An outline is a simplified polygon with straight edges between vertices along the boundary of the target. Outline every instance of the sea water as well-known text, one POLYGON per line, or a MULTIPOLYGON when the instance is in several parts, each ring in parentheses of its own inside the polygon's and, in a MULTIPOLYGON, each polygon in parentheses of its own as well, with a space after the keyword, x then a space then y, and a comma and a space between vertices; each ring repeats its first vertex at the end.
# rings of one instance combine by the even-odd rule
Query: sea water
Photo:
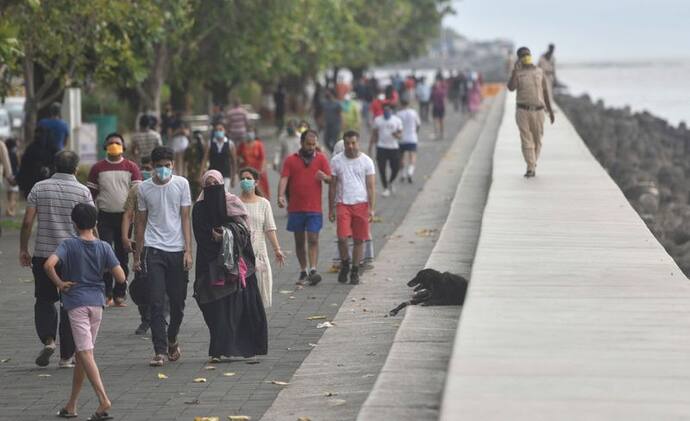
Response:
POLYGON ((601 99, 608 106, 617 108, 628 106, 634 111, 646 111, 668 121, 671 125, 676 126, 682 121, 690 124, 690 60, 665 61, 594 63, 569 63, 559 64, 557 70, 558 81, 568 86, 569 94, 578 95, 586 93, 595 101, 601 99))

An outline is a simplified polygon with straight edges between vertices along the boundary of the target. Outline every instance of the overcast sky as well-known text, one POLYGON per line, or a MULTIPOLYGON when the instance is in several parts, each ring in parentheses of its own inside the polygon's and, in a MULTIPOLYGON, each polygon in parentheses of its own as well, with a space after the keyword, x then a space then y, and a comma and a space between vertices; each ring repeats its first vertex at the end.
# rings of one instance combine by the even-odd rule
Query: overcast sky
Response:
POLYGON ((556 43, 557 56, 561 62, 690 58, 690 0, 465 0, 453 2, 458 14, 446 18, 444 24, 473 39, 509 38, 517 45, 527 45, 535 52, 541 53, 550 42, 556 43))

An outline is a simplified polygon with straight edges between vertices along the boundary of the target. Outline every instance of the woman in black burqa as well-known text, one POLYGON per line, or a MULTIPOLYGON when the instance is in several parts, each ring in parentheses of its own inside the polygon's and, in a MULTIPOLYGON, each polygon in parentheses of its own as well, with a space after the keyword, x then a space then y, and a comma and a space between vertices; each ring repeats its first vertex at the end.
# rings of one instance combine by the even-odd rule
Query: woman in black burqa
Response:
POLYGON ((255 257, 252 249, 246 209, 238 197, 224 190, 222 174, 212 169, 202 176, 203 191, 193 208, 193 229, 197 244, 196 269, 196 278, 194 284, 194 296, 201 310, 210 334, 209 356, 213 362, 219 362, 221 357, 248 357, 267 354, 268 344, 267 321, 264 307, 258 289, 255 273, 255 257), (223 246, 223 226, 232 233, 232 246, 235 263, 235 271, 224 271, 219 262, 223 246), (245 262, 240 266, 240 260, 245 262), (243 277, 239 272, 245 272, 243 277))

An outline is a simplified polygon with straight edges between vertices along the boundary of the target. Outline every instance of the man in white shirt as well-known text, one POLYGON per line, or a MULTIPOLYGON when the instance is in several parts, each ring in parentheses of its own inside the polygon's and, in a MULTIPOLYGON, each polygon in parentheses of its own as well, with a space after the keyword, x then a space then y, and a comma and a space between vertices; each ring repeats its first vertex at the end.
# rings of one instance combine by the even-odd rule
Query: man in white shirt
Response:
POLYGON ((388 197, 392 194, 393 184, 399 172, 401 160, 400 154, 399 141, 401 139, 403 126, 401 119, 393 114, 391 105, 387 103, 384 106, 384 114, 375 118, 371 140, 369 146, 369 154, 372 155, 374 146, 376 146, 376 157, 383 188, 382 197, 388 197), (391 168, 391 175, 389 179, 387 176, 387 167, 389 164, 391 168))
POLYGON ((172 174, 174 165, 174 151, 168 147, 160 146, 152 151, 151 158, 154 169, 154 176, 141 184, 137 193, 138 207, 136 217, 136 251, 134 255, 134 267, 137 272, 144 271, 147 277, 149 292, 151 319, 151 332, 155 355, 149 364, 153 366, 163 366, 166 353, 169 361, 177 361, 180 356, 180 348, 177 339, 184 312, 188 278, 187 273, 192 266, 190 213, 192 204, 189 183, 185 178, 172 174), (166 293, 169 299, 170 322, 166 332, 166 323, 164 312, 166 293))
POLYGON ((402 137, 400 143, 400 149, 402 154, 403 176, 403 180, 406 178, 409 183, 412 183, 412 178, 415 168, 418 139, 418 134, 421 124, 420 118, 416 110, 412 108, 407 100, 402 100, 401 102, 403 109, 396 114, 401 119, 403 126, 402 137))
POLYGON ((334 157, 331 164, 332 178, 329 187, 329 218, 331 222, 337 221, 338 248, 341 259, 341 264, 338 279, 339 283, 346 283, 350 274, 350 284, 359 284, 359 266, 364 250, 363 243, 370 238, 370 224, 373 220, 375 212, 375 169, 373 161, 366 154, 359 152, 359 134, 354 131, 347 131, 344 136, 344 152, 334 157), (353 237, 352 269, 350 263, 348 244, 348 237, 353 237))

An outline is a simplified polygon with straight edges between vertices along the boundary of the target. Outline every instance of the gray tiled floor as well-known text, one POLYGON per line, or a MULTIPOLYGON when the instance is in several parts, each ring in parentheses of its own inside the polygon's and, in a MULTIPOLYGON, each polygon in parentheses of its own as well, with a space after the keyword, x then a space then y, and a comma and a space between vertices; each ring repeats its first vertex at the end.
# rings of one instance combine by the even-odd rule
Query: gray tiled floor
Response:
MULTIPOLYGON (((288 381, 313 348, 309 343, 316 343, 325 330, 316 328, 317 322, 305 320, 309 315, 323 315, 332 320, 352 287, 337 284, 334 274, 328 274, 318 287, 295 291, 294 281, 297 274, 296 260, 293 252, 285 269, 274 267, 274 304, 269 313, 269 355, 260 358, 260 364, 250 366, 242 361, 219 364, 211 371, 206 370, 208 334, 200 312, 190 293, 180 336, 183 352, 182 360, 159 369, 146 366, 152 352, 150 338, 137 337, 132 333, 138 322, 137 310, 132 306, 122 309, 107 309, 96 349, 96 357, 113 404, 113 413, 121 420, 191 420, 196 416, 244 414, 257 420, 271 404, 283 386, 271 384, 271 380, 288 381), (207 383, 193 383, 195 377, 206 377, 207 383), (156 377, 160 371, 169 377, 163 381, 156 377), (235 372, 233 377, 223 376, 224 372, 235 372), (200 404, 186 404, 197 399, 200 404)), ((38 368, 32 363, 40 347, 33 328, 33 284, 30 270, 19 267, 17 261, 18 231, 5 229, 0 242, 0 360, 11 359, 0 364, 0 420, 35 419, 50 419, 68 397, 71 379, 71 370, 58 370, 54 364, 45 369, 38 368), (48 373, 51 377, 38 377, 48 373)), ((384 222, 375 224, 373 231, 376 249, 383 247, 396 227, 400 224, 425 181, 450 143, 429 141, 430 125, 422 128, 422 140, 415 185, 398 184, 398 195, 388 199, 379 199, 378 211, 384 222)), ((321 269, 326 269, 335 253, 334 227, 328 223, 322 234, 321 269)), ((285 230, 286 218, 284 211, 274 208, 281 242, 285 250, 294 251, 291 238, 285 230)), ((84 417, 91 413, 97 404, 93 393, 87 384, 82 393, 79 411, 84 417)), ((457 114, 450 113, 446 120, 448 133, 457 133, 462 121, 457 114)), ((271 187, 276 186, 275 172, 271 172, 271 187)), ((268 149, 272 151, 274 145, 269 142, 268 149)))

